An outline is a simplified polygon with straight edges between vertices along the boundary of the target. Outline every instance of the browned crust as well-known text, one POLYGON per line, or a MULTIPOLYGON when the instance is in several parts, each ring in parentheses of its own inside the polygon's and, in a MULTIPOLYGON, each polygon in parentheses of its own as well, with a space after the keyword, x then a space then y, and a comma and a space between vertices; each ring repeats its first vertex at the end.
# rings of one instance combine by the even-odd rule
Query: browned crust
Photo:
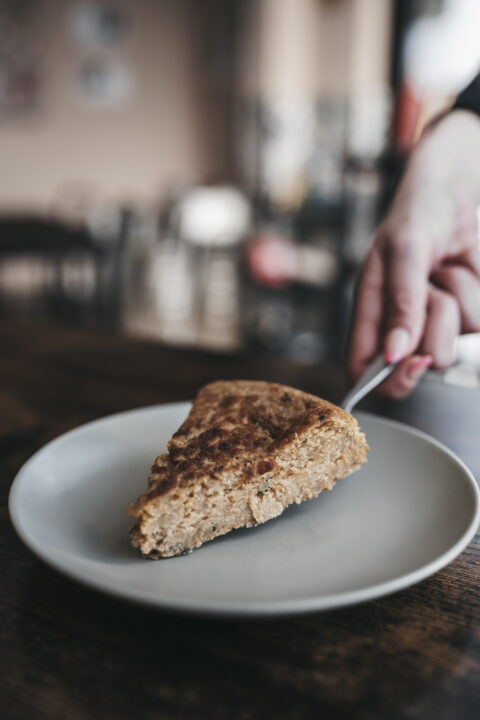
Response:
POLYGON ((273 383, 254 381, 233 380, 229 381, 218 381, 205 386, 199 391, 187 418, 168 444, 168 453, 159 456, 152 467, 148 480, 149 487, 129 509, 129 513, 139 518, 151 502, 170 492, 183 491, 209 477, 216 477, 228 468, 238 463, 240 458, 243 465, 243 482, 247 483, 256 477, 274 469, 274 461, 270 456, 291 442, 294 437, 319 424, 336 424, 341 417, 342 422, 356 426, 354 418, 329 402, 296 389, 273 383))

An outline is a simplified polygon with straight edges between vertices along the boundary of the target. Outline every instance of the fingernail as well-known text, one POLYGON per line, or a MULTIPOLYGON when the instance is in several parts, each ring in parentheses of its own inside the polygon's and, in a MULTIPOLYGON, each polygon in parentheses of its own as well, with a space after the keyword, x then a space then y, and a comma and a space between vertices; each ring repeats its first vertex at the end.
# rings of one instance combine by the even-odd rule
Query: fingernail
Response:
POLYGON ((399 361, 405 356, 407 351, 409 338, 409 334, 407 330, 403 328, 395 328, 388 333, 386 338, 384 356, 386 361, 390 363, 399 361))
POLYGON ((409 365, 407 373, 408 377, 411 381, 417 382, 428 368, 432 365, 433 360, 432 356, 428 355, 426 356, 421 356, 414 359, 412 361, 409 365))

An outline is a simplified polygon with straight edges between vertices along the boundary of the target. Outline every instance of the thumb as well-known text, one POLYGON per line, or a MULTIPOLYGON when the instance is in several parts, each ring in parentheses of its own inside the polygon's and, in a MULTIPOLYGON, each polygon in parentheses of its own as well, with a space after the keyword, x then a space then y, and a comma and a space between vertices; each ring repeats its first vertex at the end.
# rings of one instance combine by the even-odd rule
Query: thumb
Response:
POLYGON ((387 280, 386 291, 387 305, 385 315, 385 331, 383 348, 385 359, 389 362, 396 362, 414 352, 421 340, 425 323, 428 294, 429 263, 422 241, 414 243, 410 241, 392 243, 388 249, 388 255, 386 259, 387 271, 387 280))

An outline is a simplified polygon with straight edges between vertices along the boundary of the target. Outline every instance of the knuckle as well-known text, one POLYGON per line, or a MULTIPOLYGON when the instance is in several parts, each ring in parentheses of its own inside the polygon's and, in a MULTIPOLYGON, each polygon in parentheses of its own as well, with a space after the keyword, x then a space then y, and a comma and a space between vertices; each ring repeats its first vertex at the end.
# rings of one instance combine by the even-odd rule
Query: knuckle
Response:
POLYGON ((412 388, 405 389, 403 386, 398 386, 393 390, 392 394, 392 398, 394 399, 398 399, 398 400, 402 399, 408 395, 412 388))
POLYGON ((442 370, 446 369, 451 366, 454 359, 453 346, 450 348, 446 348, 433 353, 433 367, 438 370, 442 370))
POLYGON ((451 292, 447 292, 436 289, 429 293, 429 310, 438 314, 445 318, 458 318, 460 314, 458 299, 451 292))
POLYGON ((426 235, 420 229, 418 220, 410 215, 405 215, 401 220, 391 224, 388 233, 388 244, 390 248, 400 255, 404 254, 408 255, 417 250, 419 243, 419 237, 426 235))
POLYGON ((415 317, 417 313, 416 306, 416 299, 408 289, 397 288, 395 293, 388 298, 387 307, 387 311, 389 319, 389 323, 392 327, 398 324, 409 325, 409 319, 415 317))
POLYGON ((409 381, 404 377, 396 379, 391 385, 388 389, 388 395, 394 399, 401 399, 407 396, 411 392, 415 385, 414 381, 409 381))
POLYGON ((406 371, 405 363, 403 362, 387 380, 380 385, 378 389, 378 394, 382 396, 389 397, 395 399, 401 399, 407 396, 416 385, 416 381, 409 377, 406 371))

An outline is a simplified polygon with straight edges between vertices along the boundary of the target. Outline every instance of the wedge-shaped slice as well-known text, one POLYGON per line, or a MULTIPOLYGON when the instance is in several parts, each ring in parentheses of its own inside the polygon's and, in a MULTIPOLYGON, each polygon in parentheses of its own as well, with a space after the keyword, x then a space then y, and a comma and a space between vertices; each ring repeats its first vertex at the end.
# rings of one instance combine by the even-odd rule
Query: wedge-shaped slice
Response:
POLYGON ((169 442, 167 452, 156 459, 148 479, 149 487, 128 510, 138 519, 131 533, 132 542, 144 555, 154 558, 184 554, 212 539, 236 528, 253 526, 280 515, 288 505, 313 498, 324 490, 331 489, 335 482, 356 470, 366 459, 368 446, 353 417, 329 402, 297 390, 273 383, 246 381, 219 381, 201 388, 186 420, 169 442))

